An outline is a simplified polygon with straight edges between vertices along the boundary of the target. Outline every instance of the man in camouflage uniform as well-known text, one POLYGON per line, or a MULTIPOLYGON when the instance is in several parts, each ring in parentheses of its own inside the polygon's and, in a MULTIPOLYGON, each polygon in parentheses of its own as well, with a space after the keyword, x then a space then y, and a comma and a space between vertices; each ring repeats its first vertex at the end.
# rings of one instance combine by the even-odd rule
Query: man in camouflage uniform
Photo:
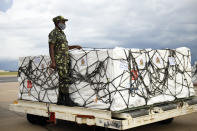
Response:
POLYGON ((68 87, 69 89, 69 54, 68 50, 71 49, 75 48, 79 49, 82 47, 78 46, 68 46, 68 42, 66 38, 66 36, 62 30, 66 29, 65 28, 65 22, 69 20, 61 16, 58 16, 52 19, 55 25, 55 29, 52 30, 49 35, 49 49, 51 60, 52 63, 51 63, 50 67, 54 69, 57 69, 59 77, 59 90, 58 103, 56 104, 65 105, 70 105, 70 106, 74 105, 69 96, 68 87))

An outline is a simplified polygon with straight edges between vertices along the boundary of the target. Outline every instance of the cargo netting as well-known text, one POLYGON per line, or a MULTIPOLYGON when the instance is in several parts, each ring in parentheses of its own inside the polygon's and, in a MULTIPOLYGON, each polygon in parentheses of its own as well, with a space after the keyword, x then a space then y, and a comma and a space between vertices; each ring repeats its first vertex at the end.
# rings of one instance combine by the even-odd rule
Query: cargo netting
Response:
MULTIPOLYGON (((157 103, 172 101, 183 98, 187 98, 196 94, 193 88, 191 69, 191 59, 190 50, 187 48, 181 47, 183 48, 158 50, 148 49, 129 49, 125 48, 105 49, 93 49, 71 50, 70 53, 70 59, 71 63, 70 68, 71 75, 70 76, 70 84, 69 91, 71 99, 80 106, 85 107, 103 109, 108 109, 113 111, 117 111, 125 109, 150 105, 157 103)), ((19 59, 19 76, 20 88, 19 99, 23 99, 37 101, 52 103, 57 103, 59 78, 57 72, 49 68, 50 62, 50 56, 36 56, 34 57, 24 57, 19 59)))
POLYGON ((192 69, 192 81, 196 83, 197 83, 197 61, 196 61, 193 66, 192 69))
POLYGON ((194 84, 194 89, 197 93, 197 61, 196 61, 193 66, 192 69, 192 81, 194 84))

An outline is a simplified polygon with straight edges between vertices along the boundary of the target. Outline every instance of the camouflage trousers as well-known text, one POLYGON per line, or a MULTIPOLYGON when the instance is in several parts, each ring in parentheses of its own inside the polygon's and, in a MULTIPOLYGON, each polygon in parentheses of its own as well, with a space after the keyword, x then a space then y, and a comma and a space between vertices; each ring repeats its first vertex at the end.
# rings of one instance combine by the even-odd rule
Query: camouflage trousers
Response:
POLYGON ((69 93, 70 79, 69 62, 66 57, 65 59, 64 56, 62 56, 58 59, 56 59, 56 64, 59 77, 59 92, 64 93, 62 94, 66 94, 69 93))
POLYGON ((59 94, 57 104, 59 105, 74 106, 78 106, 78 104, 74 103, 69 96, 69 87, 71 84, 71 71, 69 70, 70 68, 70 62, 68 58, 69 57, 67 57, 63 55, 59 56, 57 56, 56 59, 56 64, 59 77, 59 94))

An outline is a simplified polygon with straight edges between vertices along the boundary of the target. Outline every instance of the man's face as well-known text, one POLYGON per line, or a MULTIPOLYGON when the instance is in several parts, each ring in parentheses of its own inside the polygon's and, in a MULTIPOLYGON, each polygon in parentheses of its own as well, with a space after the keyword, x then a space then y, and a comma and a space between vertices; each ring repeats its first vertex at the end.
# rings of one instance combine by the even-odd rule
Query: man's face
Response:
POLYGON ((65 21, 64 20, 60 20, 59 23, 61 23, 65 25, 65 21))
POLYGON ((65 23, 65 21, 64 20, 60 20, 57 24, 57 25, 60 29, 64 30, 66 26, 65 23))

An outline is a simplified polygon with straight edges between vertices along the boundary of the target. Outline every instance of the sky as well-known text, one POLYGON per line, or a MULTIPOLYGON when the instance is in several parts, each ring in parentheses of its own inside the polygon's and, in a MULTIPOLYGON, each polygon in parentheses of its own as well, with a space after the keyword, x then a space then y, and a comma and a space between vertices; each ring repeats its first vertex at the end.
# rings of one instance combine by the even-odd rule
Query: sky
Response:
POLYGON ((70 45, 81 45, 82 47, 105 48, 113 48, 118 46, 123 47, 144 49, 145 48, 151 48, 156 49, 186 47, 190 48, 192 53, 192 61, 197 61, 197 14, 196 16, 197 8, 197 0, 71 0, 0 0, 0 60, 17 60, 18 57, 36 55, 48 55, 48 33, 55 27, 51 19, 57 15, 61 15, 68 19, 67 26, 65 32, 70 45))

